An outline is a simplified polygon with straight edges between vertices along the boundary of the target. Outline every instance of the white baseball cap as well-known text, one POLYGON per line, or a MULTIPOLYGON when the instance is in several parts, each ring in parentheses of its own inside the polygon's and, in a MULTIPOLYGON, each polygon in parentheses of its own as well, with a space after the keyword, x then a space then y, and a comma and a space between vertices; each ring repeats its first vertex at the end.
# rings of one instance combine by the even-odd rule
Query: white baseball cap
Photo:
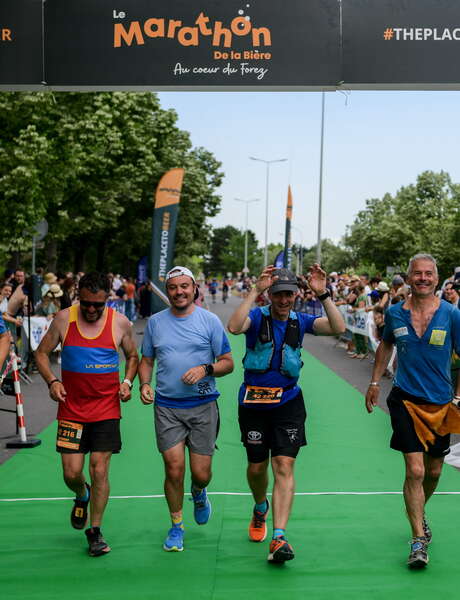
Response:
POLYGON ((182 276, 187 276, 191 278, 194 283, 195 283, 195 279, 193 274, 188 268, 180 266, 174 266, 166 275, 166 281, 175 277, 182 276))

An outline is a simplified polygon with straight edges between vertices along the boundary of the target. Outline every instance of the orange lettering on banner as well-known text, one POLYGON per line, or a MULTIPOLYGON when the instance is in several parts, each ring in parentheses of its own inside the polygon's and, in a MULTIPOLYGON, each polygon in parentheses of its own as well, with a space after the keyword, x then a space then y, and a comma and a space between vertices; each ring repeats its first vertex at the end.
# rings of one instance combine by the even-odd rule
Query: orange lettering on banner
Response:
POLYGON ((232 32, 236 35, 241 36, 246 35, 250 32, 251 28, 251 22, 243 17, 237 17, 232 20, 231 27, 232 32))
POLYGON ((199 27, 201 35, 211 35, 213 30, 207 27, 206 28, 206 23, 209 23, 209 17, 205 16, 203 12, 198 16, 198 17, 195 22, 195 24, 199 27))
POLYGON ((169 20, 167 37, 170 38, 174 38, 175 32, 175 31, 179 26, 179 29, 182 25, 182 21, 169 20))
POLYGON ((184 27, 179 30, 178 35, 178 40, 181 45, 186 46, 199 46, 198 33, 198 27, 184 27))
POLYGON ((216 21, 215 24, 213 39, 213 45, 216 46, 222 45, 225 47, 231 47, 232 34, 230 30, 222 26, 222 21, 216 21), (219 43, 222 36, 225 38, 223 44, 219 43))
POLYGON ((271 37, 270 30, 264 27, 260 28, 253 28, 252 30, 253 46, 260 46, 260 37, 263 36, 263 44, 266 46, 271 46, 271 37))
POLYGON ((144 41, 141 30, 140 25, 138 21, 134 21, 130 23, 128 31, 126 31, 122 23, 118 23, 114 24, 114 47, 121 47, 122 38, 125 41, 126 45, 131 46, 134 38, 135 38, 138 45, 144 45, 144 41))
POLYGON ((12 41, 11 32, 11 30, 6 28, 5 28, 1 30, 2 35, 1 36, 2 41, 12 41))
POLYGON ((152 38, 159 37, 164 37, 165 35, 164 19, 150 18, 144 24, 144 31, 147 36, 152 38), (153 29, 154 26, 157 29, 153 29))

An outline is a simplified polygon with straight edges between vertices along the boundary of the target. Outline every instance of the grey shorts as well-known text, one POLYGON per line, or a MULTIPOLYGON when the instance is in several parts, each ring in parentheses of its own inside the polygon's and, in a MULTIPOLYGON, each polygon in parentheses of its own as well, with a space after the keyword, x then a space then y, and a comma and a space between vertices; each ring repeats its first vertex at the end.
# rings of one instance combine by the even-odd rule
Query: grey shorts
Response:
POLYGON ((192 453, 213 456, 219 425, 219 413, 216 401, 211 402, 195 407, 183 409, 179 408, 171 408, 155 405, 154 410, 154 418, 158 451, 163 452, 173 447, 184 440, 192 453))

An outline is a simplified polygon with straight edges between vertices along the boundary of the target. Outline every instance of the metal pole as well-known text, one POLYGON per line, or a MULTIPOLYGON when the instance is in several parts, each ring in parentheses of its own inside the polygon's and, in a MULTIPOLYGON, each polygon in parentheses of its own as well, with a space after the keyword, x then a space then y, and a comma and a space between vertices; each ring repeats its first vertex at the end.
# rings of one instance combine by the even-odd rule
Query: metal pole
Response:
POLYGON ((269 172, 270 162, 266 162, 266 200, 265 204, 266 204, 265 234, 265 239, 264 260, 264 266, 268 266, 268 226, 269 204, 269 172))
POLYGON ((245 246, 244 263, 244 267, 245 273, 247 276, 248 270, 247 260, 248 258, 248 208, 249 202, 246 202, 246 210, 245 231, 245 246))
POLYGON ((252 202, 259 201, 259 199, 257 198, 247 200, 236 198, 235 197, 234 201, 244 202, 246 206, 245 229, 245 240, 244 263, 244 271, 246 275, 248 271, 248 205, 252 202))
POLYGON ((34 234, 32 237, 32 275, 34 275, 36 270, 36 238, 34 234))
POLYGON ((319 185, 319 196, 318 219, 318 235, 317 239, 316 260, 317 263, 321 263, 321 252, 322 208, 322 195, 323 173, 323 158, 324 136, 324 124, 325 102, 325 93, 323 90, 322 95, 322 105, 321 128, 320 158, 319 185))
POLYGON ((249 158, 256 161, 266 163, 266 207, 265 230, 265 240, 264 261, 264 265, 267 266, 268 262, 268 231, 269 209, 269 167, 271 163, 280 162, 284 162, 288 160, 285 158, 281 159, 269 160, 260 159, 255 157, 250 156, 249 158))

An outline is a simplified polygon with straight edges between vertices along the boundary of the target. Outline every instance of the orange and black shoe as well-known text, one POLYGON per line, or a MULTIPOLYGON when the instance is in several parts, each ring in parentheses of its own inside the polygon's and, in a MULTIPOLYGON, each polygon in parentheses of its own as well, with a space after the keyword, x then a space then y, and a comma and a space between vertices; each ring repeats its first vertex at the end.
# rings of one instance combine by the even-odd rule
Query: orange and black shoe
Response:
POLYGON ((90 486, 86 483, 85 483, 88 493, 88 499, 86 500, 74 499, 74 505, 71 512, 70 518, 72 527, 76 529, 83 529, 86 525, 88 517, 88 507, 90 499, 90 486))
POLYGON ((292 547, 284 537, 281 536, 271 540, 269 550, 269 554, 267 560, 273 563, 283 563, 286 561, 294 559, 294 553, 292 547))
POLYGON ((267 529, 266 520, 269 510, 269 502, 267 498, 267 508, 265 512, 261 512, 255 509, 253 511, 253 515, 248 529, 249 535, 249 539, 254 542, 262 542, 266 539, 267 533, 267 529))

